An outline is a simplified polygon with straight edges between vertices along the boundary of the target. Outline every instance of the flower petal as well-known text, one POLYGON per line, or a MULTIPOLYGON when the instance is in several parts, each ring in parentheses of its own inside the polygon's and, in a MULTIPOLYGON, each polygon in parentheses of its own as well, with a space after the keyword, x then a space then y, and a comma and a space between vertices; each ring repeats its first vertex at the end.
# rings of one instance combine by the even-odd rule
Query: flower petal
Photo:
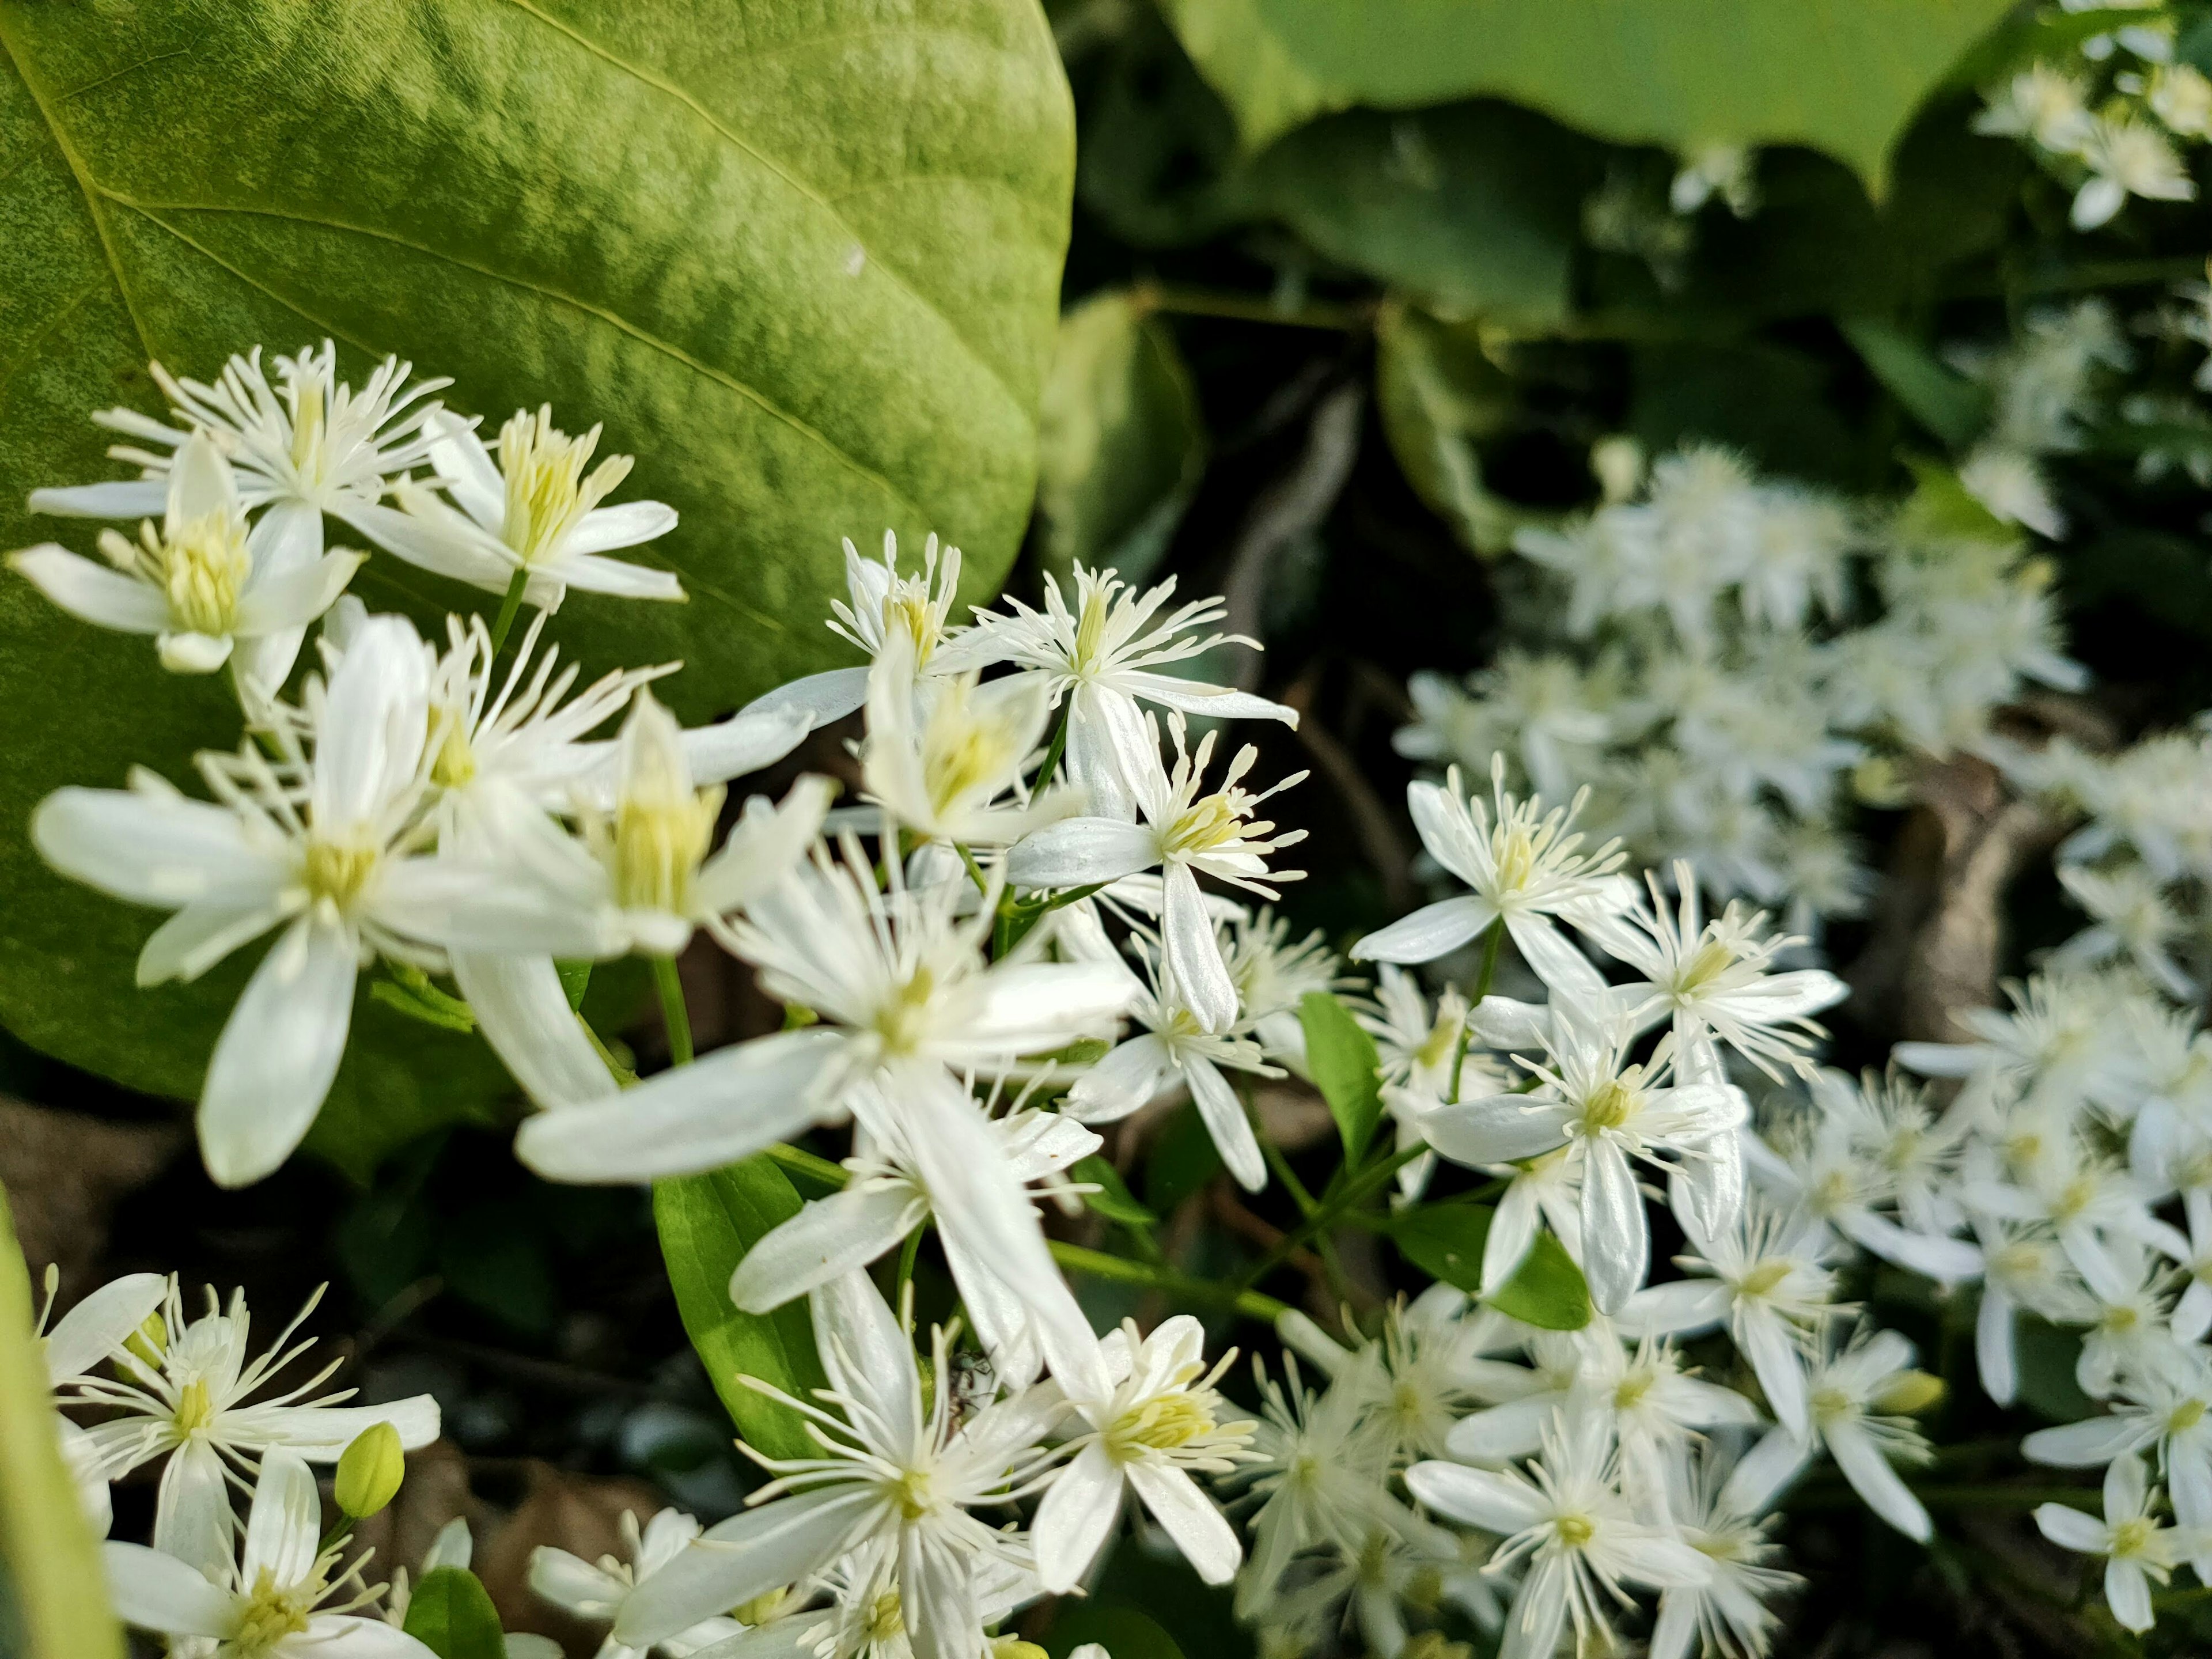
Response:
POLYGON ((612 1097, 618 1091, 615 1081, 570 1003, 550 956, 491 955, 455 951, 450 960, 457 987, 471 1009, 481 1033, 532 1100, 540 1107, 555 1108, 578 1105, 612 1097))
POLYGON ((110 1541, 101 1546, 101 1565, 115 1617, 138 1628, 186 1636, 223 1638, 233 1634, 238 1621, 237 1601, 186 1562, 160 1551, 136 1544, 110 1541))
POLYGON ((1237 1534, 1219 1509, 1184 1470, 1171 1466, 1138 1462, 1127 1466, 1127 1477, 1146 1508, 1172 1539, 1202 1580, 1214 1585, 1226 1584, 1234 1578, 1243 1555, 1237 1534))
POLYGON ((304 1138, 331 1088, 346 1046, 358 968, 358 947, 349 931, 304 915, 292 924, 264 956, 227 1022, 210 1063, 196 1117, 203 1160, 217 1185, 237 1188, 258 1181, 277 1168, 304 1138))
POLYGON ((1048 1594, 1062 1594, 1073 1589, 1092 1562, 1120 1515, 1125 1484, 1123 1466, 1111 1456, 1100 1441, 1091 1441, 1057 1474, 1039 1505, 1030 1531, 1038 1577, 1048 1594))
POLYGON ((739 1262, 729 1282, 730 1298, 742 1311, 764 1314, 827 1283, 866 1266, 893 1248, 927 1217, 927 1200, 911 1186, 899 1184, 837 1192, 806 1203, 797 1214, 759 1239, 739 1262))
POLYGON ((839 1556, 873 1522, 884 1507, 884 1499, 870 1490, 835 1486, 785 1497, 722 1521, 643 1580, 626 1598, 614 1623, 612 1639, 635 1648, 647 1648, 754 1597, 805 1580, 839 1556))
POLYGON ((1445 955, 1472 940, 1496 919, 1497 912, 1488 901, 1472 896, 1460 896, 1424 907, 1394 923, 1354 942, 1348 953, 1352 959, 1406 963, 1425 963, 1445 955))
POLYGON ((86 558, 54 544, 44 544, 9 555, 7 563, 64 611, 96 626, 142 635, 159 635, 170 626, 170 610, 166 594, 156 587, 100 562, 86 558))

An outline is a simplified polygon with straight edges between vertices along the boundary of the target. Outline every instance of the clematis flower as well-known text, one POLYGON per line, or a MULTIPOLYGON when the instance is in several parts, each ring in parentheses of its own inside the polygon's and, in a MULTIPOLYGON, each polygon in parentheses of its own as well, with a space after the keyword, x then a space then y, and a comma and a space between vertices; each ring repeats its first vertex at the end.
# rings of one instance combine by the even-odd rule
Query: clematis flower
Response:
POLYGON ((1764 1656, 1780 1621, 1768 1604, 1802 1582, 1798 1575, 1766 1565, 1782 1553, 1762 1517, 1771 1504, 1772 1492, 1751 1490, 1735 1480, 1733 1461, 1709 1447, 1695 1458, 1677 1458, 1670 1471, 1674 1488, 1666 1504, 1684 1540, 1712 1564, 1712 1576, 1705 1584, 1671 1586, 1662 1593, 1650 1641, 1650 1659, 1690 1659, 1695 1652, 1764 1656))
POLYGON ((1499 919, 1525 961, 1553 989, 1575 991, 1591 1001, 1602 995, 1603 981, 1595 968, 1557 933, 1552 918, 1620 910, 1629 902, 1626 883, 1607 880, 1626 859, 1613 842, 1585 854, 1581 835, 1570 830, 1583 799, 1545 815, 1540 796, 1517 802, 1504 790, 1504 758, 1499 754, 1492 762, 1495 820, 1480 800, 1465 796, 1457 767, 1449 769, 1444 787, 1415 781, 1407 787, 1408 807, 1427 853, 1472 891, 1427 906, 1356 943, 1349 953, 1353 959, 1413 963, 1434 960, 1473 940, 1499 919))
POLYGON ((1103 1370, 1111 1391, 1098 1395, 1071 1395, 1068 1406, 1086 1426, 1070 1441, 1073 1456, 1048 1487, 1031 1530, 1039 1578, 1048 1591, 1061 1594, 1073 1588, 1101 1549, 1122 1510, 1125 1492, 1132 1489, 1206 1583, 1230 1583, 1243 1555, 1234 1529, 1193 1476, 1228 1474, 1248 1458, 1254 1423, 1220 1420, 1228 1406, 1213 1387, 1234 1357, 1233 1350, 1208 1370, 1204 1358, 1205 1333, 1198 1320, 1182 1314, 1165 1320, 1146 1337, 1131 1320, 1103 1340, 1103 1370))
POLYGON ((102 1546, 102 1563, 115 1613, 125 1623, 168 1636, 174 1652, 206 1652, 214 1659, 319 1659, 342 1652, 349 1659, 434 1659, 431 1648, 375 1617, 345 1611, 366 1600, 357 1565, 338 1573, 344 1545, 320 1546, 320 1498, 314 1477, 300 1456, 282 1449, 272 1452, 261 1468, 240 1554, 200 1564, 156 1548, 112 1540, 102 1546), (341 1594, 347 1598, 334 1607, 325 1605, 341 1594))
POLYGON ((210 673, 233 663, 241 687, 272 690, 289 674, 305 625, 331 607, 365 557, 351 552, 321 553, 319 538, 311 556, 295 560, 283 544, 287 520, 270 513, 251 527, 230 465, 207 434, 186 436, 166 476, 161 526, 143 520, 136 543, 110 529, 98 538, 106 566, 48 543, 9 555, 9 563, 69 613, 97 626, 155 637, 161 662, 172 673, 210 673))
POLYGON ((137 771, 125 791, 64 787, 43 800, 32 818, 32 841, 55 869, 124 900, 176 911, 148 940, 137 965, 141 984, 193 979, 248 941, 283 927, 224 1027, 203 1087, 198 1121, 203 1159, 218 1183, 243 1186, 271 1172, 302 1139, 328 1092, 345 1048, 359 969, 378 954, 434 970, 446 967, 446 950, 597 955, 595 936, 550 891, 517 870, 432 856, 422 851, 417 821, 427 778, 423 649, 404 618, 379 618, 348 651, 325 688, 311 681, 313 755, 288 726, 270 734, 282 757, 274 762, 250 744, 234 757, 202 756, 201 769, 216 801, 192 800, 150 773, 137 771))
POLYGON ((1230 763, 1218 790, 1201 796, 1199 789, 1213 750, 1214 733, 1203 737, 1194 754, 1186 748, 1184 717, 1176 712, 1169 720, 1176 758, 1171 771, 1160 762, 1156 722, 1146 715, 1152 760, 1133 784, 1141 823, 1094 816, 1069 818, 1036 831, 1016 845, 1009 856, 1009 877, 1017 886, 1036 889, 1103 884, 1158 867, 1164 885, 1160 921, 1163 962, 1204 1030, 1224 1033, 1238 1017, 1237 990, 1196 878, 1200 872, 1271 899, 1279 896, 1270 884, 1299 878, 1304 872, 1268 869, 1267 857, 1305 839, 1304 829, 1275 835, 1273 823, 1251 817, 1261 802, 1307 777, 1303 770, 1257 793, 1241 787, 1241 781, 1258 759, 1257 749, 1246 745, 1230 763))
MULTIPOLYGON (((962 631, 949 620, 962 569, 959 548, 940 546, 934 533, 926 541, 921 572, 904 577, 899 574, 896 536, 886 529, 879 560, 864 560, 849 538, 842 542, 848 581, 848 599, 833 601, 830 630, 866 653, 873 665, 895 637, 910 647, 909 672, 922 682, 975 666, 939 649, 962 631)), ((860 709, 867 697, 872 666, 832 669, 791 681, 747 706, 749 713, 802 713, 816 725, 826 725, 860 709)))
MULTIPOLYGON (((637 1586, 679 1554, 702 1533, 697 1518, 672 1507, 656 1512, 641 1530, 634 1511, 624 1510, 619 1522, 624 1556, 607 1555, 592 1563, 553 1546, 538 1546, 531 1553, 528 1571, 529 1588, 540 1598, 580 1620, 595 1623, 615 1621, 637 1586)), ((669 1636, 660 1646, 670 1655, 690 1654, 738 1636, 747 1628, 734 1618, 716 1614, 669 1636)), ((610 1638, 600 1648, 595 1659, 647 1659, 649 1649, 626 1645, 610 1638)))
POLYGON ((2149 1630, 2156 1621, 2150 1585, 2167 1583, 2173 1566, 2188 1556, 2203 1553, 2194 1529, 2166 1526, 2156 1514, 2158 1491, 2151 1486, 2142 1462, 2132 1455, 2117 1458, 2106 1471, 2102 1494, 2104 1514, 2101 1521, 2069 1505, 2046 1502, 2033 1511, 2037 1527, 2047 1539, 2069 1551, 2106 1557, 2105 1594, 2113 1616, 2125 1628, 2138 1632, 2149 1630))
POLYGON ((2080 154, 2091 173, 2076 194, 2069 216, 2075 229, 2086 232, 2105 224, 2117 214, 2130 196, 2158 200, 2191 200, 2195 195, 2195 185, 2170 138, 2155 125, 2121 114, 2094 117, 2081 142, 2080 154))
POLYGON ((1162 615, 1176 588, 1174 578, 1141 592, 1109 571, 1075 567, 1073 606, 1056 577, 1047 574, 1044 609, 1038 611, 1012 597, 1005 601, 1012 615, 978 611, 975 626, 960 635, 949 654, 961 665, 979 668, 1003 662, 1015 665, 1014 680, 1042 689, 1053 708, 1066 707, 1067 775, 1089 789, 1093 810, 1102 817, 1131 818, 1158 744, 1143 720, 1143 702, 1180 714, 1221 719, 1271 719, 1296 727, 1297 711, 1251 694, 1163 672, 1231 644, 1259 649, 1257 642, 1243 635, 1200 632, 1226 616, 1225 601, 1217 598, 1191 601, 1162 615))
POLYGON ((883 807, 901 827, 926 838, 973 847, 1005 845, 1060 817, 1079 802, 1058 791, 1028 799, 1002 799, 1021 787, 1024 770, 1039 748, 1047 716, 1042 689, 1009 678, 981 685, 972 673, 941 678, 926 701, 915 694, 911 644, 903 635, 892 636, 870 672, 862 775, 866 798, 883 807))
POLYGON ((435 1400, 427 1394, 372 1407, 345 1407, 352 1389, 316 1395, 340 1362, 264 1399, 252 1398, 313 1345, 289 1340, 320 1298, 318 1291, 263 1353, 249 1358, 250 1321, 242 1291, 220 1308, 210 1288, 205 1313, 187 1320, 179 1286, 173 1278, 165 1285, 160 1333, 112 1352, 114 1378, 79 1375, 61 1389, 63 1403, 101 1407, 104 1419, 82 1431, 111 1480, 164 1457, 152 1542, 156 1549, 215 1575, 229 1560, 235 1523, 228 1484, 277 1449, 317 1462, 334 1463, 356 1437, 376 1422, 390 1422, 408 1449, 427 1444, 439 1434, 440 1414, 435 1400))
POLYGON ((539 611, 556 611, 569 588, 626 598, 680 601, 687 597, 675 573, 605 556, 659 538, 675 527, 678 515, 666 504, 647 500, 600 506, 633 469, 631 457, 611 456, 587 472, 602 428, 573 438, 555 427, 549 404, 534 415, 519 410, 501 429, 496 456, 477 435, 472 423, 441 410, 424 422, 434 481, 403 481, 393 487, 399 507, 357 506, 349 520, 383 549, 414 565, 495 593, 505 593, 518 573, 527 572, 525 599, 539 611))
MULTIPOLYGON (((746 1510, 711 1528, 624 1598, 611 1639, 643 1648, 761 1595, 785 1588, 852 1554, 872 1560, 869 1596, 890 1596, 917 1659, 971 1659, 984 1649, 982 1602, 994 1570, 1029 1565, 1022 1540, 981 1516, 1033 1492, 1056 1456, 1042 1442, 1065 1409, 1056 1390, 1030 1390, 956 1416, 953 1389, 939 1386, 927 1406, 908 1335, 866 1274, 855 1272, 817 1290, 811 1298, 818 1351, 830 1385, 817 1396, 837 1410, 777 1395, 811 1421, 823 1455, 792 1461, 758 1459, 775 1477, 750 1497, 746 1510)), ((932 1376, 951 1376, 945 1333, 933 1333, 932 1376)))

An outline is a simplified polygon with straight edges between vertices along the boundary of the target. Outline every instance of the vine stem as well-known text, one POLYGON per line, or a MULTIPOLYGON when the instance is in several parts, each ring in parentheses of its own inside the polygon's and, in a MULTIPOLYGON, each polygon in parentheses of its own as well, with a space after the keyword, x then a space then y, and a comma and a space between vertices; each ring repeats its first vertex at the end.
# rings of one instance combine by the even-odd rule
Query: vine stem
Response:
POLYGON ((1447 1101, 1455 1104, 1459 1101, 1464 1061, 1470 1044, 1472 1017, 1489 994, 1493 981, 1504 935, 1504 918, 1501 914, 1492 921, 1485 933, 1483 957, 1474 989, 1463 1018, 1455 1050, 1447 1101))
POLYGON ((491 657, 495 659, 503 647, 523 602, 530 573, 527 566, 518 566, 506 592, 490 635, 491 657))
POLYGON ((1336 1193, 1325 1198, 1263 1258, 1238 1279, 1239 1290, 1255 1285, 1289 1259, 1290 1255, 1382 1187, 1397 1170, 1429 1150, 1422 1142, 1369 1165, 1336 1193))
POLYGON ((1063 757, 1068 737, 1073 692, 1071 689, 1062 706, 1060 718, 1036 775, 1038 787, 1048 785, 1063 757))
POLYGON ((653 977, 670 1046, 672 1063, 676 1066, 690 1065, 694 1058, 693 1039, 676 958, 668 956, 652 958, 653 977))

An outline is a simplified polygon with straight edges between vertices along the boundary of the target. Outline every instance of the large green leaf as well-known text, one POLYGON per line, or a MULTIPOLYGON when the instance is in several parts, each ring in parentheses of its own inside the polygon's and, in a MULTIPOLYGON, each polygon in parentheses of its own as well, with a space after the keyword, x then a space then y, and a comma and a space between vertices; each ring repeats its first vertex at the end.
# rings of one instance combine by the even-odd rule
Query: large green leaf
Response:
MULTIPOLYGON (((29 517, 20 505, 32 487, 118 476, 88 413, 118 403, 158 410, 145 359, 203 378, 257 340, 282 351, 331 336, 354 375, 387 350, 458 379, 449 400, 492 420, 546 400, 573 429, 605 421, 605 448, 639 457, 628 493, 674 503, 684 524, 641 555, 681 570, 692 600, 681 607, 572 597, 557 637, 590 667, 685 659, 690 671, 660 687, 686 718, 703 718, 835 657, 823 619, 841 573, 838 538, 939 532, 966 548, 972 597, 991 589, 1013 555, 1032 497, 1035 404, 1050 351, 1073 167, 1068 94, 1036 0, 408 0, 337 7, 271 0, 0 4, 0 550, 55 537, 88 549, 90 527, 29 517)), ((162 675, 147 643, 76 624, 10 575, 0 589, 0 1020, 40 1048, 147 1091, 190 1096, 249 960, 191 989, 135 992, 130 963, 154 920, 58 881, 32 856, 21 830, 33 802, 62 783, 119 784, 133 762, 185 781, 191 752, 238 740, 222 685, 162 675)), ((359 1036, 330 1110, 425 1127, 504 1086, 480 1048, 363 1002, 359 1036)), ((370 604, 434 616, 487 597, 377 556, 356 584, 370 604)))
POLYGON ((413 1589, 404 1619, 404 1630, 441 1659, 502 1659, 506 1644, 497 1611, 482 1582, 466 1569, 447 1566, 430 1571, 413 1589))
POLYGON ((1232 107, 1246 146, 1255 149, 1318 114, 1356 106, 1402 110, 1488 94, 1528 105, 1607 139, 1683 149, 1711 144, 1800 144, 1823 150, 1851 166, 1878 194, 1893 145, 1911 116, 1963 52, 2013 8, 2013 0, 1678 0, 1632 6, 1611 0, 1162 0, 1170 21, 1197 65, 1232 107))
MULTIPOLYGON (((1480 1293, 1483 1250, 1495 1212, 1492 1206, 1460 1199, 1419 1206, 1396 1213, 1389 1223, 1389 1231, 1406 1259, 1437 1279, 1471 1294, 1480 1293)), ((1543 1231, 1511 1274, 1485 1301, 1502 1312, 1541 1328, 1567 1330, 1588 1325, 1592 1312, 1584 1277, 1553 1234, 1543 1231)))
POLYGON ((1377 316, 1376 402, 1384 434, 1408 483, 1425 504, 1449 523, 1461 541, 1474 552, 1493 556, 1507 550, 1520 515, 1486 486, 1477 445, 1510 428, 1519 405, 1508 377, 1487 357, 1473 331, 1451 326, 1401 303, 1392 303, 1377 316))
POLYGON ((0 1652, 21 1652, 33 1659, 122 1659, 123 1637, 109 1610, 96 1540, 84 1521, 73 1481, 64 1464, 44 1355, 34 1335, 32 1285, 3 1191, 0 1191, 0 1652))
POLYGON ((1382 1115, 1377 1048, 1370 1034, 1358 1024, 1343 1001, 1325 991, 1306 993, 1298 1007, 1309 1074, 1325 1100, 1340 1132, 1347 1168, 1360 1162, 1382 1115))
POLYGON ((824 1382, 805 1300, 800 1298, 764 1316, 741 1312, 729 1298, 730 1279, 739 1261, 761 1237, 799 1211, 800 1199, 780 1169, 764 1155, 706 1174, 659 1182, 653 1188, 654 1216, 671 1282, 686 1330, 718 1394, 747 1442, 767 1455, 802 1457, 817 1451, 799 1414, 738 1380, 752 1376, 802 1400, 824 1382))

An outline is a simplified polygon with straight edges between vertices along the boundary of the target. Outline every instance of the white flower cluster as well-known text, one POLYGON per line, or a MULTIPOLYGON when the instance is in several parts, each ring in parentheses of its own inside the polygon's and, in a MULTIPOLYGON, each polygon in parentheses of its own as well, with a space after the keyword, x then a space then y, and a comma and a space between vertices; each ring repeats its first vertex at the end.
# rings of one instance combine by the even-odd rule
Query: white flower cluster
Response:
POLYGON ((1880 517, 1803 487, 1759 480, 1730 452, 1697 446, 1662 459, 1639 486, 1640 461, 1613 445, 1595 457, 1610 499, 1595 513, 1559 530, 1523 530, 1515 547, 1542 573, 1536 591, 1508 600, 1509 645, 1493 665, 1460 684, 1429 672, 1412 678, 1415 720, 1396 735, 1398 750, 1417 762, 1480 769, 1503 751, 1518 777, 1554 800, 1588 787, 1583 820, 1595 833, 1620 837, 1633 862, 1659 869, 1686 858, 1718 900, 1744 894, 1782 909, 1791 929, 1813 933, 1823 916, 1853 914, 1871 882, 1843 827, 1854 775, 1865 762, 1915 752, 1943 753, 1982 734, 1990 712, 2029 681, 2073 688, 2082 674, 2063 654, 2044 568, 1986 519, 1978 531, 1911 507, 1880 517), (1851 596, 1869 586, 1882 601, 1879 615, 1863 617, 1851 596))
MULTIPOLYGON (((2197 193, 2178 143, 2201 143, 2212 137, 2212 81, 2189 63, 2175 61, 2177 15, 2160 0, 2101 8, 2135 13, 2124 27, 2088 37, 2071 63, 2037 61, 1984 93, 1987 106, 1974 124, 1978 131, 2017 137, 2028 145, 2051 175, 2075 192, 2070 217, 2076 230, 2089 231, 2111 222, 2130 197, 2159 201, 2191 201, 2197 193)), ((2065 13, 2092 9, 2090 0, 2063 0, 2065 13)))
POLYGON ((2057 540, 2067 532, 2067 520, 2052 495, 2043 459, 2081 449, 2108 380, 2134 364, 2134 356, 2108 305, 2093 297, 2068 307, 2031 313, 2018 335, 1998 348, 1959 343, 1944 353, 1952 365, 1981 385, 1990 398, 1989 425, 1959 465, 1959 483, 1996 518, 2057 540))

